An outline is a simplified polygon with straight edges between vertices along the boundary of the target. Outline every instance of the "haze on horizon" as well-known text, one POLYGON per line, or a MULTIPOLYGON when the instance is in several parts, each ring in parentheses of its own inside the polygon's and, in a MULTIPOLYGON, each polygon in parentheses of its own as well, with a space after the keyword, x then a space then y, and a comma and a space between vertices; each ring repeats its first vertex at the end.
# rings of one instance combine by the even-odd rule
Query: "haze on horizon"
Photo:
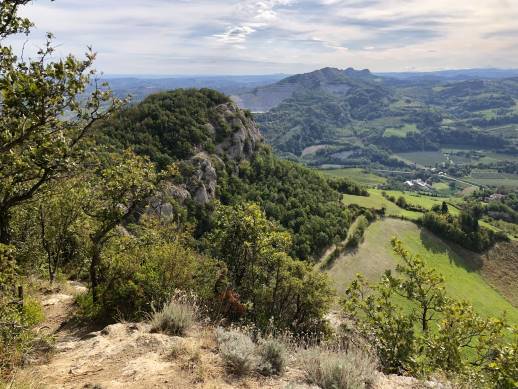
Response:
MULTIPOLYGON (((375 71, 425 71, 449 69, 494 67, 503 68, 518 68, 518 1, 510 0, 312 0, 129 0, 123 2, 119 0, 55 0, 36 0, 23 11, 36 23, 35 36, 25 44, 29 51, 42 45, 44 32, 54 32, 58 46, 57 55, 81 54, 89 44, 98 54, 96 68, 108 74, 242 74, 299 73, 327 66, 365 68, 375 71)), ((18 44, 24 41, 25 37, 19 37, 18 44)))

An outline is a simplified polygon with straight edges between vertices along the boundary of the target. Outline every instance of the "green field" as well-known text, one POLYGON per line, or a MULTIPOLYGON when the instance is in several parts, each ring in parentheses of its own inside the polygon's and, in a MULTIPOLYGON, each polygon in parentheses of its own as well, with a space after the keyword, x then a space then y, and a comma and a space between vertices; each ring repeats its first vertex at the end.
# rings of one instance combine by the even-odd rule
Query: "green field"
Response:
MULTIPOLYGON (((386 192, 388 196, 393 196, 397 198, 403 196, 407 203, 416 206, 420 206, 424 208, 429 210, 435 205, 442 205, 443 200, 448 204, 450 213, 454 215, 459 215, 460 211, 452 205, 449 197, 435 197, 423 195, 411 192, 392 191, 388 190, 384 192, 386 192)), ((377 192, 381 194, 381 190, 377 192)))
POLYGON ((384 137, 402 137, 400 138, 406 137, 409 133, 416 132, 420 132, 417 128, 415 124, 405 124, 404 126, 397 128, 386 128, 383 134, 384 137))
POLYGON ((471 182, 480 185, 500 187, 500 186, 512 188, 518 188, 518 175, 504 173, 500 173, 495 170, 489 170, 491 169, 483 170, 477 169, 472 171, 470 176, 463 178, 471 182))
POLYGON ((358 273, 364 274, 366 278, 372 281, 378 281, 385 270, 394 269, 398 260, 391 250, 390 239, 395 236, 402 240, 405 245, 412 253, 419 254, 427 264, 435 269, 445 277, 447 291, 451 297, 468 300, 480 314, 487 316, 500 316, 505 310, 508 320, 518 325, 518 310, 500 294, 488 284, 475 268, 476 254, 455 248, 411 222, 388 218, 382 221, 378 221, 371 225, 365 234, 365 240, 356 251, 343 255, 335 261, 332 267, 327 271, 339 294, 343 294, 350 283, 358 273))
MULTIPOLYGON (((348 195, 344 195, 344 200, 345 204, 356 204, 362 207, 380 209, 385 206, 387 216, 405 217, 412 220, 417 220, 422 214, 419 212, 409 211, 399 207, 382 196, 382 190, 374 189, 369 189, 370 197, 348 195)), ((458 215, 460 211, 451 204, 450 198, 434 197, 416 194, 410 192, 392 191, 386 191, 387 195, 397 197, 403 196, 409 205, 420 206, 427 209, 431 209, 435 205, 442 205, 443 200, 448 203, 450 212, 454 215, 458 215)))
POLYGON ((452 192, 449 185, 447 183, 443 182, 437 182, 432 185, 433 189, 439 193, 439 194, 449 196, 452 192))
POLYGON ((440 151, 424 151, 422 152, 412 152, 398 153, 397 156, 398 157, 405 161, 417 164, 417 165, 433 167, 437 163, 447 162, 446 156, 440 151))
POLYGON ((405 217, 409 219, 416 220, 422 215, 418 212, 409 211, 399 208, 398 206, 386 199, 381 195, 381 191, 369 189, 370 197, 349 195, 344 195, 343 201, 347 205, 352 204, 356 204, 362 207, 369 208, 381 209, 382 207, 386 207, 386 213, 388 216, 405 217))
POLYGON ((380 176, 360 168, 345 168, 341 169, 323 169, 318 171, 324 174, 335 177, 343 177, 348 178, 360 184, 367 186, 374 186, 386 183, 386 178, 380 176))

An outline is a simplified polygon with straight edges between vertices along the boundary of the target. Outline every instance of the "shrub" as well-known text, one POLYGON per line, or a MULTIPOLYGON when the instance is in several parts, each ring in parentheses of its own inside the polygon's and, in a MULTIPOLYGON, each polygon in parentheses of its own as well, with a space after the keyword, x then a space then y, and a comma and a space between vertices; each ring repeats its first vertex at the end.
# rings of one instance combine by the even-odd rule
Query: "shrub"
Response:
POLYGON ((281 375, 285 370, 288 357, 286 348, 284 344, 275 338, 270 338, 260 342, 257 352, 259 359, 259 370, 262 374, 270 376, 271 375, 281 375))
POLYGON ((373 360, 368 356, 356 351, 334 351, 319 347, 316 347, 303 352, 301 364, 305 374, 307 382, 318 386, 324 389, 356 389, 368 387, 373 382, 376 366, 373 360))
POLYGON ((237 330, 233 329, 227 331, 219 327, 216 332, 220 353, 229 371, 237 375, 245 375, 250 373, 258 367, 258 363, 256 355, 256 346, 249 336, 237 330))
POLYGON ((131 227, 131 235, 119 236, 110 241, 102 254, 103 276, 98 287, 99 300, 96 306, 90 303, 81 305, 84 316, 110 321, 122 317, 131 321, 141 320, 154 311, 153 306, 158 308, 169 302, 175 290, 193 291, 202 301, 210 301, 213 297, 215 284, 221 269, 220 263, 197 253, 191 246, 189 234, 172 223, 161 223, 153 217, 141 218, 141 225, 131 227))
POLYGON ((162 332, 167 334, 180 336, 185 334, 188 329, 193 325, 196 319, 197 313, 196 304, 191 304, 184 298, 179 298, 175 297, 168 304, 164 305, 162 310, 154 312, 151 317, 151 332, 162 332))

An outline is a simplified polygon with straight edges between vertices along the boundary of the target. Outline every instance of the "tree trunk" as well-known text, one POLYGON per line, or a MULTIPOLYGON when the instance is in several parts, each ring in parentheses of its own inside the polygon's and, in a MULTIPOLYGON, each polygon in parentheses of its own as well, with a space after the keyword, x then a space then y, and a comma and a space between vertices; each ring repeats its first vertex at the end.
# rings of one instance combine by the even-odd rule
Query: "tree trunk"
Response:
POLYGON ((100 261, 100 249, 96 242, 92 250, 92 255, 90 267, 90 277, 92 293, 92 300, 94 304, 98 302, 98 297, 97 290, 98 282, 97 271, 100 261))
POLYGON ((8 245, 11 241, 10 228, 10 215, 9 210, 5 209, 0 209, 0 243, 8 245))
POLYGON ((426 332, 428 328, 427 313, 428 309, 427 307, 423 307, 422 315, 421 320, 422 328, 423 332, 426 332))

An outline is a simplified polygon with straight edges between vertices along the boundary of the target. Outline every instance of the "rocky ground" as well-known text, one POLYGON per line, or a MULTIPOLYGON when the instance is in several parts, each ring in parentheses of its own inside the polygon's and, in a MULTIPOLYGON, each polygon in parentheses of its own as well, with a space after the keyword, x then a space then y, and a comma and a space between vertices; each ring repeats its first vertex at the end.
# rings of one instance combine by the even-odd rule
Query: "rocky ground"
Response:
MULTIPOLYGON (((40 325, 39 330, 53 334, 55 338, 55 347, 47 358, 32 361, 31 365, 18 373, 14 387, 43 388, 127 388, 248 388, 311 388, 303 381, 304 373, 292 365, 282 377, 267 378, 259 375, 243 378, 234 377, 226 373, 222 359, 219 355, 213 327, 199 325, 191 329, 185 337, 178 337, 155 333, 150 333, 150 326, 145 323, 116 323, 97 331, 87 332, 70 324, 69 320, 74 310, 74 294, 86 292, 86 288, 79 284, 71 283, 63 290, 55 290, 41 296, 46 316, 45 322, 40 325)), ((380 373, 372 389, 381 389, 440 388, 444 386, 433 383, 421 383, 410 377, 386 376, 380 373)))

